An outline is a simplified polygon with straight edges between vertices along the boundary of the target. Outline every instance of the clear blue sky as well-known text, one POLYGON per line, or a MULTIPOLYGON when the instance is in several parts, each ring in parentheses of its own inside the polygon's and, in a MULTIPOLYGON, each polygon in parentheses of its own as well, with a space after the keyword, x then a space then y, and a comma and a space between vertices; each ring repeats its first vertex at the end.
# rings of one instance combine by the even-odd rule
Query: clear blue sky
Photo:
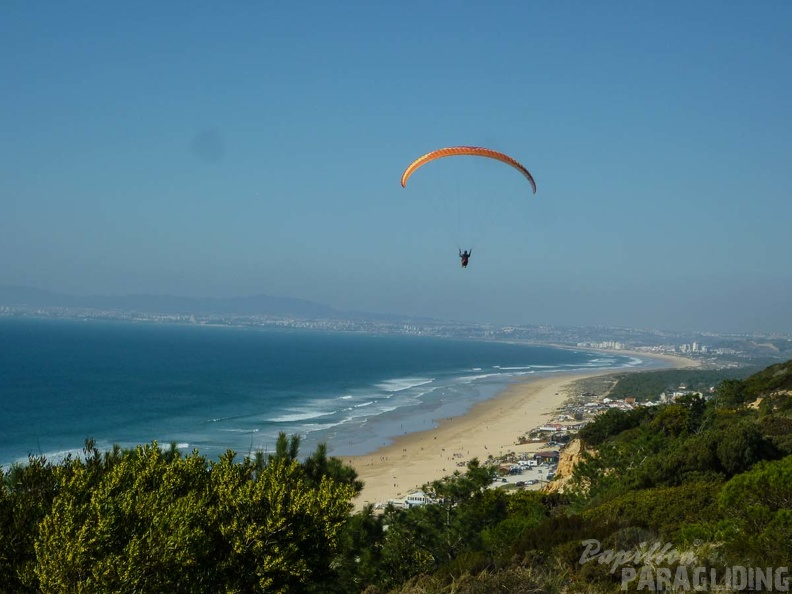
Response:
POLYGON ((316 300, 335 307, 510 324, 611 325, 669 329, 792 332, 792 202, 789 197, 792 168, 792 2, 501 1, 395 2, 33 2, 6 0, 0 10, 0 284, 31 286, 76 294, 160 293, 201 296, 274 295, 316 300), (471 158, 443 159, 418 171, 403 190, 398 180, 409 161, 432 149, 459 144, 487 146, 508 153, 528 166, 539 187, 535 196, 519 173, 497 162, 471 158), (473 246, 470 268, 461 270, 455 251, 473 246))

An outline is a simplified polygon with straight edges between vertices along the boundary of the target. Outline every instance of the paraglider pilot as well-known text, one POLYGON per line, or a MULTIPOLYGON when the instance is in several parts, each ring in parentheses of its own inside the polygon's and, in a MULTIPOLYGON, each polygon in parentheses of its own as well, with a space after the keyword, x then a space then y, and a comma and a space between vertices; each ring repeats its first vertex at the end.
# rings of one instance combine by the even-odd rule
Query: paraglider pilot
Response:
POLYGON ((468 251, 468 250, 462 252, 460 248, 459 250, 459 256, 461 260, 461 264, 462 268, 466 268, 468 264, 468 261, 472 254, 472 249, 468 251))

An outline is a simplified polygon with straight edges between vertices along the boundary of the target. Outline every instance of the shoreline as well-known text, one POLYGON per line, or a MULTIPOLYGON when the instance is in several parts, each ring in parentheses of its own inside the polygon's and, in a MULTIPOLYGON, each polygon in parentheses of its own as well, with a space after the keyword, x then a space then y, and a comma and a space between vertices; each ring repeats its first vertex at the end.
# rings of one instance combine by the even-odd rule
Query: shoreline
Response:
MULTIPOLYGON (((338 457, 356 470, 364 485, 362 492, 353 502, 357 511, 368 504, 386 503, 391 499, 401 498, 425 484, 452 474, 455 470, 463 471, 467 461, 477 457, 481 463, 490 456, 497 457, 510 452, 520 453, 525 452, 534 453, 546 448, 544 442, 517 443, 519 437, 550 420, 573 394, 574 384, 580 380, 619 373, 631 373, 648 370, 647 368, 621 369, 575 372, 516 380, 492 397, 473 406, 465 414, 434 421, 434 428, 395 437, 391 442, 366 455, 338 457)), ((659 360, 665 365, 649 368, 653 370, 676 368, 695 367, 700 364, 695 360, 668 355, 658 355, 619 350, 619 354, 640 356, 645 359, 659 360)))

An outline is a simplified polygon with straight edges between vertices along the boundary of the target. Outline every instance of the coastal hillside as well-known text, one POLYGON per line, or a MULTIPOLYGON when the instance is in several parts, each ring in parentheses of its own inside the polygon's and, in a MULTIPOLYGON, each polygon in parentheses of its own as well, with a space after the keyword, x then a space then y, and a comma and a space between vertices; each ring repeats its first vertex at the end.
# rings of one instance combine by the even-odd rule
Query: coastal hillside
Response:
POLYGON ((710 586, 733 586, 741 574, 783 590, 792 553, 792 391, 792 360, 740 380, 725 380, 710 395, 683 394, 663 405, 608 410, 583 427, 567 453, 562 452, 568 476, 561 492, 492 488, 498 467, 473 459, 452 475, 425 485, 420 503, 406 508, 365 509, 354 514, 352 501, 363 487, 355 471, 320 446, 303 458, 299 438, 281 434, 274 454, 237 459, 231 452, 214 461, 153 443, 128 450, 98 451, 89 440, 82 455, 54 463, 38 456, 3 473, 0 496, 0 592, 36 593, 128 591, 147 592, 278 592, 396 594, 513 592, 613 592, 671 588, 673 578, 680 591, 704 575, 710 586))
MULTIPOLYGON (((785 574, 766 571, 787 567, 792 554, 789 536, 792 526, 792 396, 788 390, 792 361, 787 361, 740 380, 725 380, 707 397, 688 394, 661 406, 638 407, 630 411, 610 410, 585 427, 560 457, 559 466, 566 465, 563 493, 550 484, 548 492, 517 492, 502 499, 488 491, 469 494, 436 516, 427 510, 392 511, 387 518, 388 532, 398 527, 400 540, 412 543, 410 549, 424 552, 412 565, 412 577, 402 568, 402 585, 395 583, 398 566, 390 564, 384 587, 369 592, 415 593, 420 592, 611 592, 662 589, 666 576, 679 580, 678 590, 705 574, 710 586, 734 585, 733 567, 781 590, 785 574)), ((391 558, 388 548, 396 544, 384 538, 382 558, 391 558)))

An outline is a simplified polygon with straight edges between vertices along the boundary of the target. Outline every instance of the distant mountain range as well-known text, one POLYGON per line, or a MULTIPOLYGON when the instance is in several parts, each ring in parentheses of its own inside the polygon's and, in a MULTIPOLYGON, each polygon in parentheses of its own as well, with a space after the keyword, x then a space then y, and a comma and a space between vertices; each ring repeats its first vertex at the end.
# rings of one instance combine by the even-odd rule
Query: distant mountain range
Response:
POLYGON ((300 299, 258 295, 242 297, 219 298, 140 294, 117 296, 102 296, 98 295, 80 296, 27 287, 13 286, 0 286, 0 306, 21 307, 90 309, 153 314, 210 314, 233 315, 268 315, 301 318, 324 319, 339 319, 402 320, 408 317, 398 315, 340 311, 328 305, 300 299))
POLYGON ((330 306, 305 300, 257 295, 248 297, 214 298, 199 297, 199 298, 164 295, 135 294, 120 296, 102 296, 98 295, 82 296, 71 295, 33 288, 13 286, 0 286, 0 305, 11 306, 80 308, 148 313, 175 314, 209 314, 270 315, 331 318, 340 317, 341 313, 330 306))

